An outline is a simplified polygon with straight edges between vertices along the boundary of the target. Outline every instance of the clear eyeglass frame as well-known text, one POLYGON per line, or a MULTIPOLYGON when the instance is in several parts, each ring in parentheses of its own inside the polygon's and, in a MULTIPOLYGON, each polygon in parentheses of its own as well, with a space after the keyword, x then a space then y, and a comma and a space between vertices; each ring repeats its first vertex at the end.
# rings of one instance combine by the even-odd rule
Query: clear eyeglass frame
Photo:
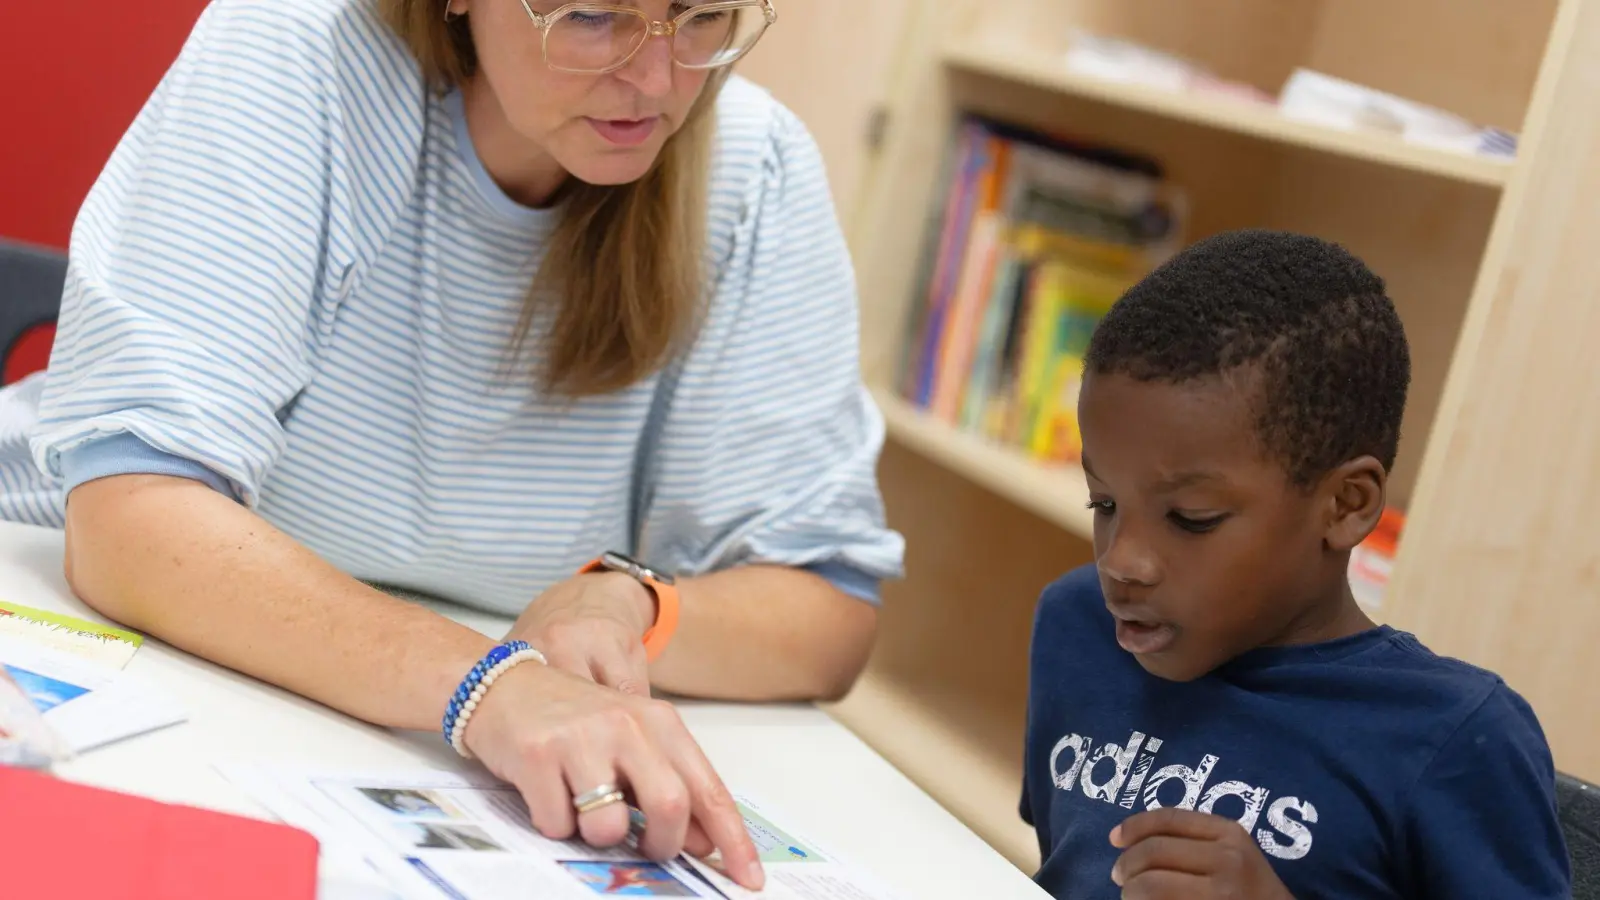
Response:
POLYGON ((685 69, 706 70, 725 67, 736 62, 752 49, 767 29, 777 21, 777 13, 772 0, 717 0, 696 5, 667 20, 652 20, 636 7, 600 2, 569 2, 543 15, 532 9, 527 0, 518 0, 531 21, 541 32, 541 56, 547 67, 557 71, 586 74, 604 74, 624 68, 652 37, 674 38, 684 23, 695 17, 709 13, 750 9, 760 10, 764 21, 760 30, 736 56, 707 64, 687 64, 678 59, 676 42, 672 41, 672 57, 675 64, 685 69), (641 36, 621 58, 602 68, 576 68, 559 66, 551 62, 549 50, 550 33, 557 23, 573 13, 613 13, 634 17, 645 23, 641 36))

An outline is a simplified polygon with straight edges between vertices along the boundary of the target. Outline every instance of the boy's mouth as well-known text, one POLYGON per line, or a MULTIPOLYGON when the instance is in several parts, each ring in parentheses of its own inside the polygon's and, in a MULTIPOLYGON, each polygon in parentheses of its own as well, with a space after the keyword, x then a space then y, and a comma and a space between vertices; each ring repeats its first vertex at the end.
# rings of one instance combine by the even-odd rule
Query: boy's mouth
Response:
POLYGON ((1130 619, 1116 616, 1116 636, 1118 644, 1125 650, 1136 655, 1146 655, 1160 652, 1168 648, 1174 641, 1178 632, 1173 626, 1158 622, 1130 619))

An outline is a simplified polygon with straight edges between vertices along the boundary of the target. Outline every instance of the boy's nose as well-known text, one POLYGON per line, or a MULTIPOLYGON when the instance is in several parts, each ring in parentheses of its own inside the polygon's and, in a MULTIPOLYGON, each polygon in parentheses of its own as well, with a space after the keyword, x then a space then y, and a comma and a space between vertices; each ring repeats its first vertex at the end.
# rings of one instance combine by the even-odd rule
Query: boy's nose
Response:
POLYGON ((1156 556, 1138 541, 1118 523, 1105 549, 1097 561, 1100 571, 1115 582, 1134 586, 1153 586, 1160 580, 1160 568, 1156 556))

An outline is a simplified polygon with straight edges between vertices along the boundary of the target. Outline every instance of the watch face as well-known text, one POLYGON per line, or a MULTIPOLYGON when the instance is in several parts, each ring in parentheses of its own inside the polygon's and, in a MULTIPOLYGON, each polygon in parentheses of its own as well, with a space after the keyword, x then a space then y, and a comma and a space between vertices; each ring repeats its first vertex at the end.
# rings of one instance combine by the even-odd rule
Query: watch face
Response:
POLYGON ((671 585, 675 582, 672 576, 655 570, 621 553, 614 551, 608 551, 602 554, 601 560, 604 565, 611 569, 628 573, 634 578, 642 581, 647 579, 656 581, 665 585, 671 585))

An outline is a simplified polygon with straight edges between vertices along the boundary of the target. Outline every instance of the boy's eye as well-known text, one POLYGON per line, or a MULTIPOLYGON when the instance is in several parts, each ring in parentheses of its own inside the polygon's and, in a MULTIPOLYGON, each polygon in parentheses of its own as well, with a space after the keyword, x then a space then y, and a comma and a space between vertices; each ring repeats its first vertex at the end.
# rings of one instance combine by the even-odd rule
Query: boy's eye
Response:
POLYGON ((1179 528, 1187 532, 1199 534, 1212 531, 1227 518, 1226 514, 1222 514, 1200 517, 1193 517, 1174 511, 1168 514, 1169 520, 1179 528))

